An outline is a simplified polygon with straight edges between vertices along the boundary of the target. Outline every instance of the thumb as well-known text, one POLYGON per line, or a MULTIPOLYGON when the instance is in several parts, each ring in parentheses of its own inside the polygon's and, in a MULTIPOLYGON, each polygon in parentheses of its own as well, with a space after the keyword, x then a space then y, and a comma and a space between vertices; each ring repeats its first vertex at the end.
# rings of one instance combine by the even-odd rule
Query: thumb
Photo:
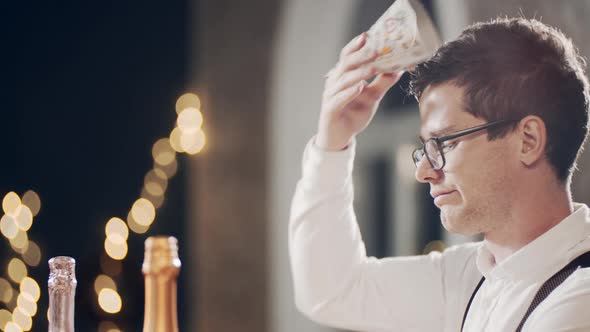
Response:
POLYGON ((382 73, 377 76, 365 89, 373 96, 378 100, 380 100, 390 88, 398 82, 402 75, 403 75, 404 71, 399 72, 389 73, 382 73))

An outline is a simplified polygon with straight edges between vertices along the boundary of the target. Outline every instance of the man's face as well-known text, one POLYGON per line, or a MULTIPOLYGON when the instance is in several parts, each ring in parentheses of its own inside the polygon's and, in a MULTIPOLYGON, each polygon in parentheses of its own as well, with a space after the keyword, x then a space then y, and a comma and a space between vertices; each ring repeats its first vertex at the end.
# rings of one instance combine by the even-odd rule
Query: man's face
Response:
MULTIPOLYGON (((488 233, 503 226, 510 218, 512 200, 511 189, 518 184, 518 161, 514 152, 515 143, 510 134, 502 138, 491 141, 487 139, 488 130, 484 130, 444 143, 452 146, 444 152, 446 163, 442 170, 433 170, 425 156, 419 164, 415 173, 417 181, 430 184, 430 192, 434 199, 434 203, 441 211, 441 222, 448 231, 469 235, 481 233, 488 233)), ((434 137, 438 137, 486 123, 485 120, 477 118, 466 112, 463 103, 463 89, 446 83, 433 87, 428 87, 423 93, 420 99, 421 128, 420 135, 424 140, 434 137)))

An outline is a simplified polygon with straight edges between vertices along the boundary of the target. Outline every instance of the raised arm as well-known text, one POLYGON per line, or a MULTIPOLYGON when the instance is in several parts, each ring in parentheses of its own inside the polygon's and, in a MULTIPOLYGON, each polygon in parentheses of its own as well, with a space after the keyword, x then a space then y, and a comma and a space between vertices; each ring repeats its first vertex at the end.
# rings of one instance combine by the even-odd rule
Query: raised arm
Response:
POLYGON ((297 186, 292 206, 289 230, 289 245, 297 306, 304 313, 316 321, 332 326, 365 331, 390 331, 394 328, 401 331, 434 331, 441 329, 444 315, 444 295, 443 260, 440 254, 426 256, 402 257, 379 260, 367 257, 353 208, 353 193, 352 172, 355 148, 355 136, 367 127, 374 115, 383 96, 399 79, 400 73, 380 74, 369 84, 365 80, 375 76, 376 70, 371 64, 377 55, 364 50, 365 34, 353 39, 342 51, 339 62, 327 76, 317 136, 306 146, 303 164, 303 175, 297 186))

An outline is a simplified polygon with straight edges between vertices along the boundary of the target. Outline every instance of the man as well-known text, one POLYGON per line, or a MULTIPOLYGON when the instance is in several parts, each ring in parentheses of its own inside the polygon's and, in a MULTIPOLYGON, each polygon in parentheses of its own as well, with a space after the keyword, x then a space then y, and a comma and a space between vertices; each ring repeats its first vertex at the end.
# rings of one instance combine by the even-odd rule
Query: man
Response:
POLYGON ((289 244, 297 307, 315 321, 331 326, 362 331, 590 331, 590 270, 578 266, 587 266, 590 248, 590 218, 588 206, 572 202, 570 187, 572 172, 588 131, 589 90, 583 62, 571 42, 560 32, 537 21, 519 18, 497 20, 468 27, 457 39, 442 46, 431 59, 415 68, 410 88, 419 101, 421 122, 420 136, 423 144, 412 156, 416 164, 416 180, 429 184, 434 203, 440 210, 441 222, 447 230, 467 235, 482 234, 484 241, 451 247, 443 252, 422 256, 377 259, 367 257, 353 210, 353 184, 351 176, 355 150, 355 136, 365 129, 374 115, 383 96, 399 80, 400 74, 378 74, 371 83, 365 82, 376 74, 372 64, 376 54, 364 55, 365 33, 355 39, 342 49, 339 62, 326 78, 318 132, 305 149, 302 178, 298 183, 292 206, 289 244))

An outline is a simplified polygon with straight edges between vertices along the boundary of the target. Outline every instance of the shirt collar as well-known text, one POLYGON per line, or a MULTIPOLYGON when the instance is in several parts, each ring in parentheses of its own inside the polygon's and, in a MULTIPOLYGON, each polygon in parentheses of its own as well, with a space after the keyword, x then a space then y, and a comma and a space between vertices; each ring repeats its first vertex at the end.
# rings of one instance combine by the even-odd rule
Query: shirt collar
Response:
POLYGON ((495 280, 508 278, 512 280, 546 278, 548 273, 554 273, 555 268, 566 264, 570 258, 567 254, 568 250, 590 236, 590 211, 585 204, 574 203, 574 212, 552 228, 498 264, 495 264, 494 257, 483 242, 478 249, 476 263, 479 270, 486 279, 495 280))

